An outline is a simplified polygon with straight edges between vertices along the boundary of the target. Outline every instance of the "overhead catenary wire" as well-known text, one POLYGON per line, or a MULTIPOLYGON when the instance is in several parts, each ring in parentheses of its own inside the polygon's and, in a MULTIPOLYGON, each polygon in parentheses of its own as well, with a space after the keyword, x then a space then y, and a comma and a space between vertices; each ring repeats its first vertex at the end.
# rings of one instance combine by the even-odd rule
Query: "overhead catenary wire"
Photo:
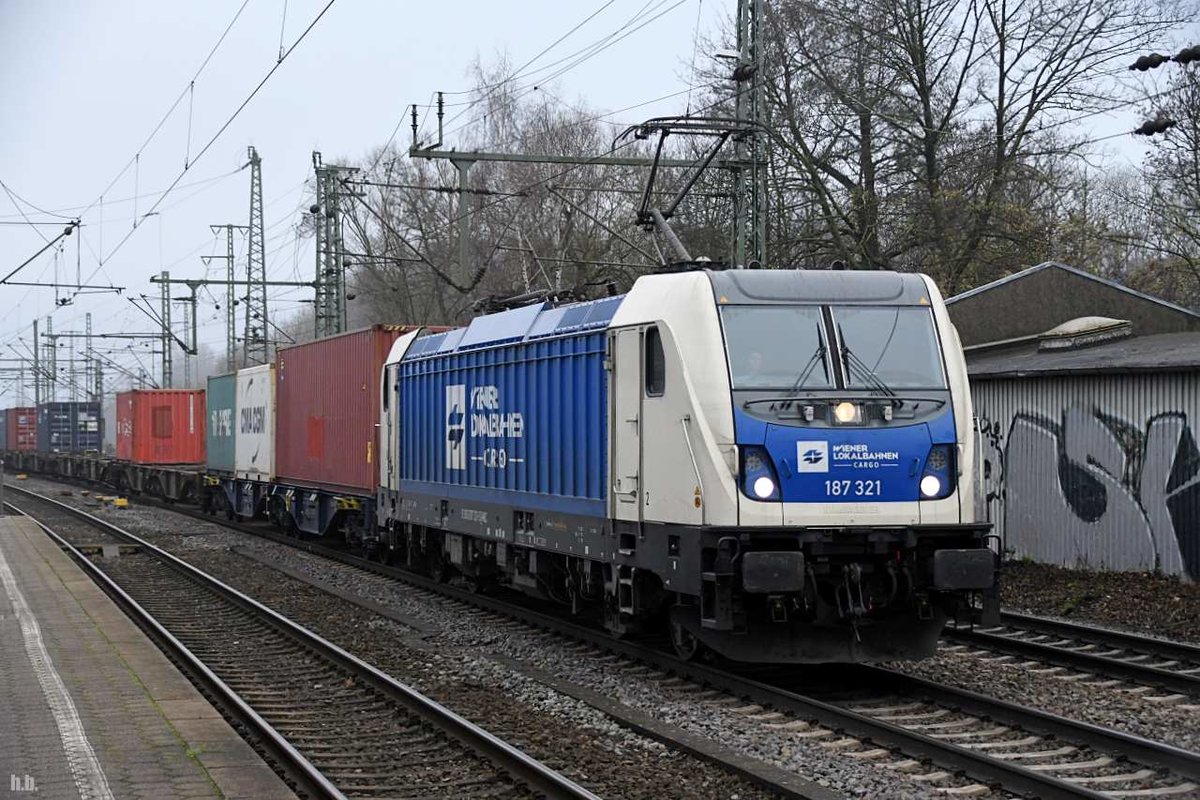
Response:
MULTIPOLYGON (((1105 113, 1109 113, 1114 110, 1118 110, 1126 104, 1121 104, 1116 106, 1099 111, 1094 111, 1083 114, 1074 119, 1069 118, 1054 122, 1038 128, 1034 131, 1037 132, 1052 128, 1060 124, 1065 124, 1099 114, 1105 113)), ((1108 139, 1112 139, 1127 135, 1128 135, 1127 131, 1099 138, 1091 141, 1103 141, 1108 139)), ((685 91, 689 93, 689 111, 690 109, 690 92, 694 89, 690 85, 687 90, 683 90, 677 93, 673 93, 676 95, 683 94, 685 91)), ((621 113, 619 112, 609 112, 609 114, 604 115, 600 115, 600 117, 608 116, 612 114, 621 113)), ((273 253, 282 251, 283 248, 277 248, 273 253)), ((696 113, 702 113, 699 109, 696 113)), ((630 109, 637 106, 631 106, 630 109)), ((721 102, 725 101, 724 97, 721 102)), ((645 104, 637 104, 641 106, 645 104)), ((476 211, 472 211, 472 213, 476 213, 476 211)), ((647 101, 647 103, 654 101, 647 101)), ((569 171, 567 169, 564 173, 569 171)), ((167 190, 169 193, 170 189, 167 190)), ((1166 94, 1165 92, 1161 94, 1166 94)))
MULTIPOLYGON (((218 175, 179 185, 176 189, 185 189, 204 185, 219 181, 237 174, 242 170, 238 168, 218 175)), ((144 192, 139 195, 105 200, 105 205, 114 205, 129 203, 163 194, 166 189, 144 192)), ((62 212, 81 212, 89 207, 85 205, 48 210, 37 210, 45 215, 57 217, 63 220, 73 220, 76 216, 67 216, 62 212)), ((15 214, 0 215, 0 220, 11 219, 21 215, 15 214)), ((22 199, 25 204, 36 209, 36 207, 22 199)), ((121 219, 106 221, 122 221, 121 219)))
MULTIPOLYGON (((307 37, 337 0, 329 0, 304 30, 267 72, 198 152, 192 163, 193 167, 205 155, 260 91, 294 51, 307 37)), ((96 272, 122 248, 137 229, 130 230, 107 255, 102 254, 102 261, 88 278, 89 283, 96 272)), ((152 206, 145 216, 155 211, 165 198, 176 188, 188 171, 186 166, 152 206)))
MULTIPOLYGON (((471 90, 442 92, 451 95, 471 93, 478 91, 493 91, 516 79, 523 71, 564 41, 598 15, 613 4, 617 0, 608 0, 577 24, 518 68, 509 76, 489 86, 477 87, 471 90)), ((407 107, 406 107, 369 170, 374 170, 378 163, 382 153, 386 152, 403 126, 407 116, 407 107)), ((431 94, 430 102, 426 107, 426 113, 417 132, 423 130, 425 120, 428 116, 429 111, 433 107, 431 94)), ((473 100, 465 104, 470 105, 473 100)))
POLYGON ((691 94, 696 82, 697 68, 696 64, 699 47, 700 35, 700 25, 703 7, 703 0, 697 0, 697 12, 693 38, 693 50, 691 62, 691 71, 685 115, 690 114, 691 106, 691 94))
MULTIPOLYGON (((547 76, 540 78, 540 83, 547 83, 563 75, 581 65, 605 50, 620 42, 687 2, 687 0, 676 0, 664 10, 658 11, 669 0, 657 0, 658 4, 652 9, 659 12, 629 30, 629 26, 642 16, 643 12, 639 12, 635 17, 613 33, 573 54, 543 67, 538 70, 549 69, 578 55, 577 59, 547 76)), ((444 131, 443 136, 447 137, 483 120, 491 113, 509 108, 519 100, 537 90, 539 86, 535 85, 516 92, 496 109, 478 115, 449 130, 444 131)), ((490 98, 490 94, 482 98, 467 103, 465 108, 447 120, 445 124, 449 125, 461 117, 473 106, 490 98)), ((643 8, 652 4, 648 2, 643 8)))
POLYGON ((137 148, 129 160, 91 203, 83 208, 81 217, 103 200, 103 196, 110 191, 135 162, 138 157, 155 138, 186 96, 191 92, 195 82, 204 71, 248 5, 250 0, 244 0, 200 65, 168 109, 146 138, 137 148))

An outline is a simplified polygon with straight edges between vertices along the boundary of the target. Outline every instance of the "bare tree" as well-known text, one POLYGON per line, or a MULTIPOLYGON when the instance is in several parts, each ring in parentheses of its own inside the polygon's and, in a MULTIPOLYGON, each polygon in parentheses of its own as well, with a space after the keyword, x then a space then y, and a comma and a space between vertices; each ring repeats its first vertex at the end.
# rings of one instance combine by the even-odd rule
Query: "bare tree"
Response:
POLYGON ((1175 0, 877 0, 847 6, 823 0, 775 0, 768 13, 768 93, 776 136, 773 147, 774 256, 784 259, 813 254, 863 265, 926 270, 952 292, 1002 273, 1016 255, 1039 250, 1038 242, 1054 239, 1047 219, 1033 220, 1028 205, 1051 208, 1057 164, 1086 152, 1083 140, 1064 135, 1062 125, 1076 115, 1120 105, 1131 93, 1113 77, 1133 55, 1151 46, 1183 17, 1175 0))

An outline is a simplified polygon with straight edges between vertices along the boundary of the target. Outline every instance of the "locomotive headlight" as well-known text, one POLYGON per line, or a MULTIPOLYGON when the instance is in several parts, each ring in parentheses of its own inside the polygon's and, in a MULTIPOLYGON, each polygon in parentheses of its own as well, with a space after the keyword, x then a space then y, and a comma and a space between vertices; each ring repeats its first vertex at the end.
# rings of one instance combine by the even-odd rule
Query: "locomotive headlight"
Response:
POLYGON ((930 500, 943 498, 949 496, 955 488, 955 480, 953 452, 952 445, 939 443, 932 446, 927 456, 921 479, 918 486, 921 499, 930 500))
POLYGON ((833 410, 834 416, 836 421, 841 424, 855 424, 861 422, 861 407, 857 404, 847 401, 836 404, 833 410))
POLYGON ((780 485, 772 457, 763 445, 743 445, 739 448, 741 452, 741 465, 739 481, 743 496, 755 501, 781 501, 780 485))

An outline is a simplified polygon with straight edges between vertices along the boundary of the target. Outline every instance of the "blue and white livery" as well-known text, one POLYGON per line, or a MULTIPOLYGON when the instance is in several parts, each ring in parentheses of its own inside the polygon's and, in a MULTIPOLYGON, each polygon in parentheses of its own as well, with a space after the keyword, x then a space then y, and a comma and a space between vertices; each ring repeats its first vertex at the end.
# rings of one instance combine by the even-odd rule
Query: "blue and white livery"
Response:
POLYGON ((936 286, 926 276, 886 272, 733 270, 684 272, 641 277, 626 296, 564 306, 537 304, 478 318, 465 328, 427 336, 417 331, 397 340, 383 372, 380 429, 380 538, 386 556, 437 575, 505 585, 594 614, 619 634, 668 625, 678 652, 688 657, 708 648, 736 660, 784 662, 881 660, 929 655, 947 615, 994 582, 994 558, 986 543, 988 526, 976 517, 976 445, 962 349, 936 286))

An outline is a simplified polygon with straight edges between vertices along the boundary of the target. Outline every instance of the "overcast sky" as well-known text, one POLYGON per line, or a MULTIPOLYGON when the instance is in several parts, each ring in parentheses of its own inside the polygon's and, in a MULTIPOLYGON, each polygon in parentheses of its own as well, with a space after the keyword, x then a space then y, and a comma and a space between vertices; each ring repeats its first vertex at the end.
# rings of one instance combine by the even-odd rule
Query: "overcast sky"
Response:
MULTIPOLYGON (((328 161, 357 160, 386 140, 403 118, 399 142, 409 144, 408 105, 429 102, 432 92, 469 89, 471 64, 478 58, 489 64, 506 54, 515 66, 532 58, 599 8, 600 13, 536 63, 549 64, 617 30, 644 9, 647 25, 552 82, 555 97, 607 111, 687 89, 698 16, 702 31, 714 29, 734 0, 617 0, 582 4, 550 0, 461 0, 439 3, 374 0, 337 0, 243 111, 160 204, 159 212, 132 231, 134 213, 145 214, 182 171, 190 150, 192 160, 276 62, 282 37, 286 49, 308 26, 329 0, 251 0, 167 122, 144 150, 141 145, 179 97, 243 4, 243 0, 186 3, 155 0, 0 0, 0 181, 33 206, 71 217, 106 193, 84 216, 82 234, 69 237, 59 260, 50 251, 22 270, 14 280, 76 280, 77 261, 84 282, 128 287, 127 295, 88 294, 58 308, 54 289, 0 286, 0 357, 14 358, 13 344, 27 356, 33 318, 52 314, 55 331, 82 330, 85 312, 92 312, 94 332, 152 331, 154 323, 134 309, 126 296, 158 295, 148 276, 168 268, 174 277, 221 276, 221 262, 205 267, 199 256, 219 252, 208 224, 247 221, 250 172, 238 172, 252 143, 263 159, 268 278, 310 281, 314 268, 310 241, 297 246, 292 227, 311 200, 303 190, 315 149, 328 161), (140 148, 137 163, 104 191, 140 148)), ((46 244, 22 219, 8 195, 0 194, 0 274, 5 274, 46 244)), ((200 343, 224 353, 223 311, 202 294, 200 343)), ((272 314, 293 313, 312 290, 273 290, 272 314)), ((622 120, 685 111, 685 95, 615 117, 622 120)), ((1 380, 0 407, 16 400, 9 380, 1 380)), ((20 204, 34 222, 58 219, 20 204)), ((37 230, 52 239, 62 228, 47 225, 37 230)), ((113 354, 122 364, 137 366, 132 356, 113 354)), ((181 376, 182 355, 176 354, 175 372, 181 376)))
MULTIPOLYGON (((309 26, 329 0, 245 0, 209 0, 200 4, 151 0, 0 0, 0 181, 32 206, 16 201, 34 222, 60 220, 31 206, 69 218, 83 211, 83 230, 67 239, 60 258, 49 250, 13 279, 76 281, 128 287, 125 294, 86 294, 58 307, 54 289, 0 286, 0 359, 28 353, 32 320, 52 314, 55 331, 82 330, 85 312, 92 312, 94 332, 141 332, 155 328, 126 298, 159 294, 148 278, 166 268, 175 277, 224 276, 220 261, 206 268, 199 256, 224 251, 207 226, 227 222, 246 224, 250 173, 240 170, 252 143, 263 158, 268 278, 309 281, 314 270, 311 242, 298 243, 292 227, 311 200, 304 192, 313 150, 323 151, 326 161, 359 160, 401 124, 399 142, 409 144, 408 105, 429 102, 433 92, 467 90, 471 63, 506 56, 522 65, 598 9, 602 11, 536 63, 549 64, 619 29, 640 12, 659 17, 551 83, 555 97, 610 111, 687 89, 697 30, 709 36, 734 9, 736 0, 599 0, 579 4, 560 0, 455 0, 448 2, 337 0, 243 111, 197 162, 198 152, 275 64, 282 44, 286 49, 309 26), (188 92, 189 83, 241 8, 241 13, 188 92), (133 229, 134 214, 143 215, 160 199, 159 212, 133 229), (180 103, 148 144, 142 144, 180 96, 180 103), (195 161, 168 196, 157 194, 179 178, 187 158, 195 161)), ((0 277, 26 259, 62 230, 58 226, 26 227, 10 197, 0 191, 0 277)), ((202 346, 224 353, 223 311, 202 294, 200 339, 202 346)), ((686 96, 681 95, 616 116, 621 122, 685 111, 686 96)), ((299 310, 312 290, 271 290, 275 318, 299 310)), ((11 382, 0 374, 0 408, 15 403, 11 382)), ((136 369, 134 357, 114 351, 113 358, 136 369)), ((182 376, 182 354, 176 353, 175 372, 182 376)), ((118 351, 127 345, 113 340, 106 349, 118 351)))

